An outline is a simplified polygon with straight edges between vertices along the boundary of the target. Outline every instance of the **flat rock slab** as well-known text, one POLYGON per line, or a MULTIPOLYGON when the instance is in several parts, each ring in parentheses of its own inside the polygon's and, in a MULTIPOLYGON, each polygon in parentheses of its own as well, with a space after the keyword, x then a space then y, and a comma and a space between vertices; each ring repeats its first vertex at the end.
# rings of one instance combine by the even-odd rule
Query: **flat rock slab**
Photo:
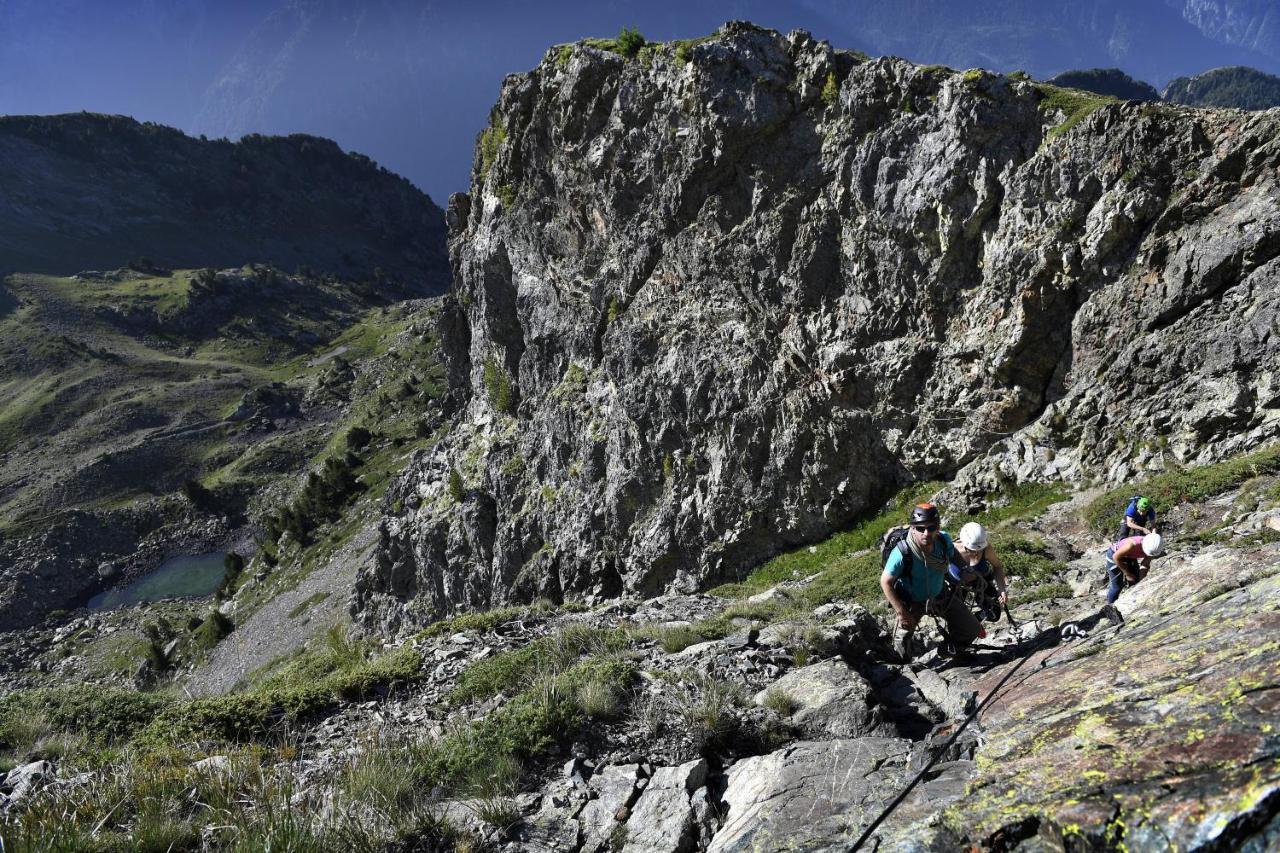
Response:
MULTIPOLYGON (((774 683, 769 689, 784 692, 798 707, 791 717, 806 733, 813 736, 856 737, 876 731, 881 721, 873 706, 873 690, 865 679, 841 660, 831 660, 793 670, 774 683)), ((755 703, 763 705, 769 690, 756 694, 755 703)))
POLYGON ((701 758, 676 767, 665 767, 655 771, 634 809, 627 824, 627 834, 623 853, 687 853, 695 848, 697 836, 692 798, 705 784, 708 770, 706 760, 701 758))
POLYGON ((611 837, 620 825, 619 815, 634 804, 639 794, 639 788, 643 775, 638 764, 608 766, 592 776, 588 782, 592 797, 577 816, 583 827, 584 841, 582 849, 588 853, 607 846, 611 837))
MULTIPOLYGON (((1130 849, 1270 849, 1256 834, 1276 817, 1280 794, 1280 740, 1275 732, 1280 715, 1280 575, 1272 575, 1232 590, 1188 581, 1226 570, 1207 564, 1219 556, 1188 561, 1175 576, 1138 585, 1128 621, 1107 643, 1085 649, 1063 644, 1034 654, 1002 689, 978 720, 987 740, 976 756, 976 773, 962 804, 955 805, 951 823, 967 828, 944 846, 960 847, 1032 824, 1049 843, 1076 834, 1082 846, 1113 847, 1119 839, 1130 849), (1163 584, 1162 599, 1152 597, 1163 584)), ((905 809, 884 827, 886 848, 918 838, 919 810, 905 809)), ((1013 663, 987 673, 978 683, 979 696, 987 696, 1013 663)), ((1274 546, 1251 555, 1250 564, 1275 567, 1280 556, 1274 546)))
POLYGON ((930 669, 923 669, 917 672, 907 669, 903 672, 912 682, 919 693, 932 705, 944 713, 948 719, 956 720, 965 717, 976 706, 976 694, 973 688, 972 679, 962 670, 953 670, 944 676, 930 669))
POLYGON ((845 851, 905 782, 912 742, 896 738, 869 737, 816 742, 800 742, 766 755, 745 759, 730 767, 723 801, 728 807, 727 820, 710 842, 709 853, 741 853, 770 850, 806 851, 833 850, 845 851))

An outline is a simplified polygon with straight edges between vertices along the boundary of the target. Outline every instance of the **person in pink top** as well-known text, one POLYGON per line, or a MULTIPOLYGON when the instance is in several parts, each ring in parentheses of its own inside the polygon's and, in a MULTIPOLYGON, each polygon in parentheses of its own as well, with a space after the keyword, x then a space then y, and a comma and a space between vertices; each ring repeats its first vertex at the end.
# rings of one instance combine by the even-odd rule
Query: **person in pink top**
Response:
POLYGON ((1157 533, 1149 533, 1144 536, 1132 536, 1121 540, 1112 545, 1106 552, 1106 566, 1109 582, 1107 597, 1108 604, 1113 604, 1125 587, 1136 584, 1147 575, 1152 559, 1161 555, 1163 548, 1162 537, 1157 533))

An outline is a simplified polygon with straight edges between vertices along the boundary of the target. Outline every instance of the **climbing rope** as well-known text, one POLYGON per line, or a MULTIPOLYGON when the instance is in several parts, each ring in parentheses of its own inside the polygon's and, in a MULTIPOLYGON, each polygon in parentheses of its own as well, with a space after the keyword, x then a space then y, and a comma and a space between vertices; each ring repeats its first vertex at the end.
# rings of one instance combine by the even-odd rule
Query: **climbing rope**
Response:
MULTIPOLYGON (((1034 645, 1023 658, 1005 674, 979 705, 969 713, 961 724, 927 764, 866 829, 851 848, 851 852, 861 849, 879 825, 893 812, 924 777, 928 772, 949 749, 967 727, 996 695, 1013 675, 1029 658, 1034 649, 1034 645)), ((1043 666, 1047 658, 1040 663, 1043 666)))

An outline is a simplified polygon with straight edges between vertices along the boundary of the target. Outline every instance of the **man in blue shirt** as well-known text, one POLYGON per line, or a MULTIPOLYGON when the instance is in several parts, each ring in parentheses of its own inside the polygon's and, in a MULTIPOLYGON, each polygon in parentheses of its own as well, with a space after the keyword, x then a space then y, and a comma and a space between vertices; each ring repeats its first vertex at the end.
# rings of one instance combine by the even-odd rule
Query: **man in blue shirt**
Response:
POLYGON ((1138 535, 1147 535, 1155 532, 1156 522, 1156 513, 1150 500, 1144 496, 1134 496, 1128 505, 1117 535, 1117 541, 1138 535))
POLYGON ((927 613, 945 621, 950 641, 958 654, 982 633, 980 624, 964 603, 962 595, 954 595, 944 581, 955 548, 949 535, 940 530, 940 518, 937 507, 929 502, 913 507, 910 517, 910 528, 904 540, 895 547, 886 560, 881 578, 882 590, 897 616, 897 626, 894 635, 894 648, 904 660, 910 660, 912 636, 921 618, 927 613))

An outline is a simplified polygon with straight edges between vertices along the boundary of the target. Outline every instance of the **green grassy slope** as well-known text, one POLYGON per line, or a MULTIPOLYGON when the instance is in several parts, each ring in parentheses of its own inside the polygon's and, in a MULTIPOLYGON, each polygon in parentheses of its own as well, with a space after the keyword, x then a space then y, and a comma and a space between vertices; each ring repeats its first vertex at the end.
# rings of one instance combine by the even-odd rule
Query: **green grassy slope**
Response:
POLYGON ((21 528, 68 509, 110 506, 176 490, 186 479, 214 476, 214 486, 230 490, 261 485, 257 478, 295 471, 330 440, 329 422, 344 405, 339 396, 302 418, 296 406, 310 383, 339 364, 373 354, 383 335, 359 325, 381 300, 368 289, 327 278, 288 276, 263 268, 247 268, 214 276, 208 271, 177 271, 163 275, 130 272, 90 279, 18 274, 6 279, 0 308, 0 458, 0 529, 21 528), (257 395, 270 426, 252 417, 231 419, 247 395, 257 395), (320 357, 334 347, 343 347, 342 362, 320 357))

